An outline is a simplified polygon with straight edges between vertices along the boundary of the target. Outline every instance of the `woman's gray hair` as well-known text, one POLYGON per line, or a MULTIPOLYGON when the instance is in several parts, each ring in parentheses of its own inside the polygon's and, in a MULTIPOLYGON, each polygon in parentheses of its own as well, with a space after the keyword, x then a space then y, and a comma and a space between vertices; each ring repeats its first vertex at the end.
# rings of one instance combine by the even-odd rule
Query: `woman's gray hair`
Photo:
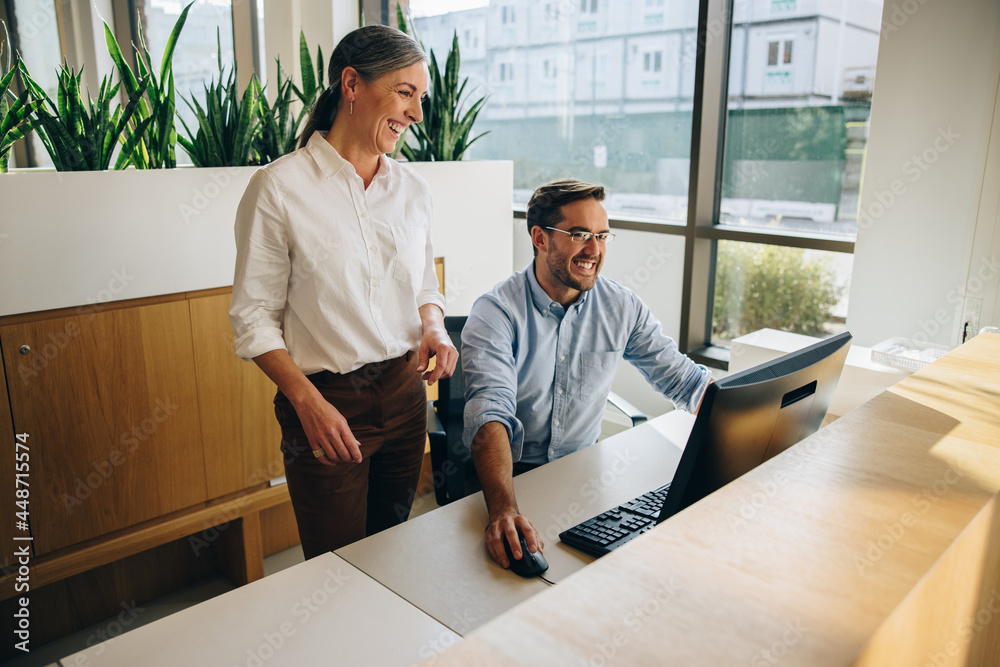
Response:
POLYGON ((353 67, 364 81, 369 83, 390 72, 405 68, 427 59, 425 52, 413 38, 397 29, 382 25, 371 25, 359 28, 349 33, 338 43, 331 56, 328 68, 328 86, 318 98, 311 111, 299 143, 299 148, 304 147, 315 130, 326 131, 331 128, 341 101, 341 77, 345 67, 353 67))

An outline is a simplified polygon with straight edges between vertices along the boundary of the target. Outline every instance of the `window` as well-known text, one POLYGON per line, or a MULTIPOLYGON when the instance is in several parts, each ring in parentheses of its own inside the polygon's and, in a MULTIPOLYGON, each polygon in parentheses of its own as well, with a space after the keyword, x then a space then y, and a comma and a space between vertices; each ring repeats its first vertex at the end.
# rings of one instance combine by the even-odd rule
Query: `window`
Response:
POLYGON ((659 51, 655 52, 648 52, 644 54, 644 71, 649 72, 660 72, 662 68, 662 59, 663 53, 659 51))
POLYGON ((754 243, 718 241, 713 312, 713 344, 726 347, 732 339, 766 327, 818 337, 824 337, 844 330, 847 312, 847 289, 854 256, 849 254, 754 243))
MULTIPOLYGON (((44 89, 52 100, 56 102, 58 86, 57 70, 62 62, 62 56, 59 46, 59 39, 56 9, 56 0, 20 0, 14 5, 12 25, 14 32, 11 36, 17 50, 35 82, 44 89)), ((28 137, 30 144, 27 152, 21 152, 22 158, 30 164, 25 166, 52 167, 53 163, 37 134, 33 132, 28 137)), ((15 150, 12 154, 15 164, 19 154, 15 150)), ((5 50, 5 57, 11 54, 12 50, 5 50)))
POLYGON ((768 66, 772 67, 781 64, 786 65, 792 63, 792 49, 793 43, 790 39, 783 41, 771 41, 768 45, 768 66))
POLYGON ((515 17, 514 6, 502 6, 502 21, 503 25, 512 24, 515 22, 515 17))
MULTIPOLYGON (((612 215, 678 225, 685 223, 690 154, 693 77, 677 75, 670 90, 657 88, 655 100, 650 101, 650 93, 637 97, 629 89, 630 82, 645 70, 666 78, 664 70, 688 68, 693 75, 693 63, 680 57, 681 34, 694 41, 694 21, 663 26, 659 32, 642 31, 643 46, 632 59, 631 50, 633 35, 618 29, 615 34, 567 35, 554 44, 550 33, 523 26, 523 45, 512 47, 507 43, 485 43, 482 56, 462 53, 462 77, 485 71, 486 87, 497 86, 478 118, 473 133, 491 132, 472 146, 468 154, 473 159, 513 159, 515 164, 516 205, 523 206, 535 187, 546 180, 567 175, 603 182, 614 195, 606 202, 612 215), (518 89, 511 85, 514 75, 512 62, 528 63, 537 76, 564 84, 547 91, 545 98, 534 96, 530 85, 518 89), (599 159, 594 159, 596 146, 606 146, 599 159), (655 44, 671 44, 671 52, 655 44)), ((426 0, 410 0, 417 33, 425 24, 449 34, 453 26, 490 33, 490 21, 504 21, 504 13, 475 2, 452 3, 459 12, 426 16, 436 4, 426 0)), ((678 0, 689 16, 697 17, 698 0, 678 0)), ((586 0, 572 7, 596 11, 600 5, 596 0, 586 0)), ((541 8, 524 20, 542 21, 544 14, 541 8)))
POLYGON ((768 50, 768 66, 775 66, 778 64, 779 56, 780 42, 773 41, 769 43, 768 50))
MULTIPOLYGON (((533 33, 528 25, 522 46, 485 44, 485 63, 505 59, 496 70, 462 58, 463 73, 492 72, 497 84, 512 79, 511 56, 538 66, 544 76, 552 76, 559 62, 569 84, 555 92, 557 100, 532 98, 532 91, 498 86, 477 120, 474 133, 491 132, 469 150, 473 159, 513 159, 516 208, 523 207, 534 188, 552 178, 570 176, 604 184, 610 194, 605 203, 614 226, 625 235, 670 236, 683 286, 677 284, 681 347, 690 352, 713 342, 724 345, 746 327, 765 321, 801 331, 830 332, 844 325, 870 98, 844 90, 845 72, 872 71, 876 62, 880 13, 849 0, 781 5, 802 7, 776 24, 766 11, 751 11, 750 3, 686 0, 644 0, 646 14, 610 27, 594 22, 599 0, 578 0, 576 30, 553 45, 550 33, 533 33), (708 11, 702 25, 726 27, 710 34, 731 34, 729 45, 697 33, 699 11, 708 11), (660 23, 643 20, 649 11, 669 6, 660 23), (704 59, 704 79, 696 82, 696 58, 704 59), (795 303, 805 315, 780 320, 795 303), (700 137, 692 137, 693 114, 699 114, 700 137), (684 262, 675 250, 683 245, 684 262), (774 299, 776 289, 785 301, 774 299)), ((471 22, 489 31, 490 14, 479 0, 455 1, 464 26, 471 22)), ((439 9, 435 22, 459 21, 455 15, 439 9)), ((657 315, 676 327, 677 310, 657 315)), ((410 0, 432 14, 433 0, 410 0)))
MULTIPOLYGON (((144 36, 155 65, 159 67, 164 43, 185 3, 174 0, 110 0, 100 15, 95 8, 91 16, 81 18, 68 0, 7 0, 0 4, 0 16, 5 16, 9 27, 15 28, 12 38, 35 79, 54 97, 56 86, 55 71, 65 57, 72 63, 90 48, 96 49, 98 58, 86 57, 84 80, 100 81, 101 76, 110 75, 117 81, 117 74, 107 57, 102 35, 98 44, 91 44, 88 34, 96 28, 90 21, 107 20, 124 52, 134 40, 136 15, 141 17, 144 36)), ((194 119, 182 97, 203 96, 203 84, 218 76, 217 37, 222 46, 223 64, 229 72, 236 61, 233 44, 235 6, 231 0, 196 0, 190 11, 173 56, 177 113, 190 123, 194 119)), ((238 66, 241 72, 255 71, 258 62, 263 66, 266 60, 257 53, 263 50, 263 0, 253 0, 249 3, 238 0, 237 5, 246 19, 239 27, 254 39, 238 66), (256 13, 256 26, 252 25, 251 11, 256 13)), ((26 149, 23 141, 16 145, 11 166, 49 167, 52 163, 36 135, 32 132, 26 149)), ((182 162, 188 158, 178 146, 177 157, 182 162)), ((264 84, 264 71, 260 75, 264 84)))
POLYGON ((712 341, 720 345, 768 320, 777 328, 803 333, 832 332, 843 326, 852 265, 850 254, 833 250, 851 248, 856 235, 862 166, 866 149, 870 99, 848 96, 843 89, 846 69, 875 67, 880 26, 877 19, 854 13, 856 6, 849 2, 844 9, 849 20, 833 22, 826 15, 804 16, 786 24, 789 33, 769 36, 755 45, 754 21, 734 25, 719 223, 723 229, 811 238, 809 243, 798 241, 799 249, 747 243, 718 242, 712 341), (839 44, 844 54, 840 71, 834 71, 833 62, 798 63, 810 71, 792 70, 795 41, 800 41, 804 53, 839 44), (754 64, 753 53, 763 54, 766 47, 766 64, 754 64), (793 305, 781 299, 794 294, 802 298, 793 305), (817 325, 818 313, 827 319, 817 325))

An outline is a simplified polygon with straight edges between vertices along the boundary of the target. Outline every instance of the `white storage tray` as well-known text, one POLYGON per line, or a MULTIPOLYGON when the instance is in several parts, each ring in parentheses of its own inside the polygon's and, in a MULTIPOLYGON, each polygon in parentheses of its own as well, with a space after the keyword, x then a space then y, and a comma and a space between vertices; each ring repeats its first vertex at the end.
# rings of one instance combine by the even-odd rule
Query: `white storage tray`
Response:
POLYGON ((901 337, 894 337, 879 343, 871 348, 871 358, 874 362, 914 371, 919 370, 950 351, 946 346, 930 343, 917 342, 901 337))

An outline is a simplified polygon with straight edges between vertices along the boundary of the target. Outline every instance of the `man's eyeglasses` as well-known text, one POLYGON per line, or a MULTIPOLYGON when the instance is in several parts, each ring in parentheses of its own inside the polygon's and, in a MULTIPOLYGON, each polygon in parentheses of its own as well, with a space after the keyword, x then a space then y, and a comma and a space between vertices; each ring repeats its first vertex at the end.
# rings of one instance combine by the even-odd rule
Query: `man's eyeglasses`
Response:
POLYGON ((582 232, 581 231, 571 232, 566 231, 552 227, 544 227, 545 229, 558 232, 569 235, 574 243, 588 243, 592 238, 596 239, 599 243, 608 244, 612 242, 615 237, 615 234, 607 232, 598 233, 582 232))

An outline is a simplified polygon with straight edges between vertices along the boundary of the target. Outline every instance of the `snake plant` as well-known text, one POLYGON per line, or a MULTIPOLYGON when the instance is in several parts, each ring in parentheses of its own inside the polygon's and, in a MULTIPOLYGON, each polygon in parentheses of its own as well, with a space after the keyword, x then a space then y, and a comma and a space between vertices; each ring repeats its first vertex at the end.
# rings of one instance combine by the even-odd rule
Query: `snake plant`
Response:
POLYGON ((293 85, 293 89, 303 106, 297 120, 297 126, 301 126, 303 121, 311 110, 319 96, 325 88, 325 69, 321 47, 317 45, 317 54, 314 75, 310 53, 305 39, 304 32, 300 31, 299 49, 300 53, 300 69, 302 85, 301 89, 293 85))
POLYGON ((20 59, 16 55, 11 65, 9 54, 4 55, 4 44, 10 42, 6 37, 6 26, 4 26, 5 40, 0 43, 0 61, 2 68, 0 75, 0 173, 7 173, 10 152, 15 142, 30 132, 34 123, 32 115, 42 102, 31 99, 29 91, 25 90, 18 96, 11 88, 14 78, 20 70, 20 59))
MULTIPOLYGON (((398 141, 399 151, 408 161, 460 161, 464 153, 472 144, 488 132, 479 135, 469 141, 471 129, 487 98, 482 96, 462 114, 463 97, 468 80, 467 76, 459 83, 460 56, 458 38, 455 31, 451 48, 447 56, 444 73, 440 71, 434 52, 430 52, 430 87, 427 95, 422 102, 423 121, 410 127, 417 145, 405 142, 405 138, 398 141)), ((397 19, 401 31, 410 33, 401 9, 397 4, 397 19)))
POLYGON ((136 47, 137 77, 124 57, 113 33, 105 21, 105 38, 108 50, 119 72, 123 89, 130 98, 140 89, 142 79, 149 78, 145 97, 139 101, 116 164, 116 170, 131 164, 140 169, 161 168, 172 168, 176 166, 175 92, 172 59, 177 41, 193 1, 183 8, 168 37, 164 49, 158 76, 144 40, 141 21, 138 25, 138 36, 140 49, 136 47))
POLYGON ((260 95, 258 110, 260 119, 260 128, 254 140, 253 151, 259 164, 266 164, 294 150, 298 140, 299 119, 291 113, 293 82, 284 71, 278 57, 277 62, 277 95, 273 105, 269 104, 265 95, 260 95))
POLYGON ((57 171, 101 171, 109 168, 113 152, 135 111, 148 82, 146 78, 141 79, 136 90, 131 93, 124 109, 116 102, 119 88, 118 84, 111 86, 108 76, 102 79, 96 102, 88 96, 84 97, 81 82, 83 70, 77 73, 65 63, 57 71, 58 82, 57 101, 53 102, 49 96, 32 78, 22 62, 21 76, 31 97, 39 103, 36 112, 36 130, 57 171), (115 105, 113 112, 111 106, 113 101, 115 105))
POLYGON ((184 97, 185 102, 197 118, 197 132, 192 132, 182 117, 181 122, 188 136, 178 136, 178 141, 198 167, 243 166, 249 165, 252 149, 260 120, 258 108, 261 89, 255 74, 241 97, 238 92, 234 67, 223 84, 224 74, 220 44, 218 57, 219 79, 205 86, 205 104, 203 108, 196 98, 193 103, 184 97))

